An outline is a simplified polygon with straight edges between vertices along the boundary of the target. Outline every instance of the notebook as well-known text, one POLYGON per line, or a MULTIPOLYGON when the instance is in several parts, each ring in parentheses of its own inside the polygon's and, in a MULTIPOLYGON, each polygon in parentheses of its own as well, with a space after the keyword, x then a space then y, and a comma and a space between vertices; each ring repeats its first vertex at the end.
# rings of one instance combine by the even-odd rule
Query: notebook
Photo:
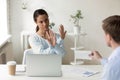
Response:
POLYGON ((62 76, 61 64, 62 56, 61 55, 57 55, 53 54, 55 55, 45 54, 27 54, 26 57, 26 75, 29 76, 44 76, 42 77, 46 76, 44 77, 49 76, 62 76))

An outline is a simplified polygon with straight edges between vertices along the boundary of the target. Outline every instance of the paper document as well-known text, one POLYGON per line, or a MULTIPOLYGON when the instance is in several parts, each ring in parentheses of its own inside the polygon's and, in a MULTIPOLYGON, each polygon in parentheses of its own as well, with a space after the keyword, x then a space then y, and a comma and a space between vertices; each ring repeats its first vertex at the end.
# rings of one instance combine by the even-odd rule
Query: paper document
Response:
POLYGON ((91 76, 95 74, 99 73, 99 71, 90 70, 85 68, 77 67, 70 67, 66 68, 64 71, 64 69, 62 70, 66 73, 75 74, 87 77, 91 76))
POLYGON ((16 71, 20 72, 24 72, 25 70, 25 65, 17 65, 16 67, 16 71))
POLYGON ((91 57, 89 56, 91 53, 91 51, 84 51, 86 50, 82 51, 76 50, 75 53, 75 58, 78 59, 84 59, 91 60, 91 57))

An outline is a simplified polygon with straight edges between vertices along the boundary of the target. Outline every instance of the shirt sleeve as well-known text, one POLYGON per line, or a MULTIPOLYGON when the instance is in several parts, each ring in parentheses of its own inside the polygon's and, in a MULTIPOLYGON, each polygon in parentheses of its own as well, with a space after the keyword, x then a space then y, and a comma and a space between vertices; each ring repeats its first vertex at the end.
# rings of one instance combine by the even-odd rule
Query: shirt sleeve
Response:
POLYGON ((56 34, 57 42, 58 45, 62 47, 64 43, 64 42, 63 38, 62 40, 59 34, 56 34))
POLYGON ((48 45, 48 48, 45 48, 46 45, 41 44, 45 42, 42 42, 42 40, 39 40, 38 37, 34 36, 30 36, 29 39, 30 46, 32 47, 34 53, 35 52, 37 54, 55 54, 54 48, 50 45, 48 45))
POLYGON ((108 62, 108 59, 106 58, 102 58, 101 61, 100 61, 103 66, 108 62))
POLYGON ((58 54, 62 55, 63 58, 65 54, 65 51, 63 47, 60 47, 57 43, 54 48, 57 55, 58 54))
POLYGON ((57 42, 56 46, 54 47, 55 49, 56 54, 61 54, 63 57, 65 54, 64 41, 63 38, 62 40, 59 34, 56 34, 57 42))
POLYGON ((102 80, 120 80, 120 74, 119 76, 120 73, 119 66, 115 66, 117 65, 113 63, 109 63, 109 62, 105 64, 103 68, 102 80))

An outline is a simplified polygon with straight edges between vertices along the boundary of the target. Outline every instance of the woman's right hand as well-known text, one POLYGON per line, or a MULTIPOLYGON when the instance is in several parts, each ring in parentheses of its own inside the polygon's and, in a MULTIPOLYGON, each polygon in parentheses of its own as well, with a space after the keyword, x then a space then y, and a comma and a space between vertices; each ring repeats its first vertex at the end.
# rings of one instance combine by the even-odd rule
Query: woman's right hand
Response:
POLYGON ((47 38, 46 38, 49 43, 54 47, 56 44, 56 39, 55 32, 54 34, 52 30, 48 30, 50 31, 46 31, 46 34, 47 38))

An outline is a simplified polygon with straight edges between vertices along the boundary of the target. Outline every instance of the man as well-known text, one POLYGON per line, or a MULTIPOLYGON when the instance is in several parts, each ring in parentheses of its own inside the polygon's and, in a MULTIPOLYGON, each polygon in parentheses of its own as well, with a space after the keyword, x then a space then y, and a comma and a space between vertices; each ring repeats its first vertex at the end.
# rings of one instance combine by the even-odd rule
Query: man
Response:
POLYGON ((105 33, 105 37, 107 45, 113 49, 113 51, 109 58, 107 59, 103 59, 101 55, 100 56, 99 52, 95 51, 93 51, 91 55, 90 55, 92 59, 100 61, 103 66, 104 66, 102 80, 120 80, 120 16, 118 15, 113 15, 115 16, 111 16, 107 18, 104 20, 103 19, 103 23, 102 27, 105 33))

